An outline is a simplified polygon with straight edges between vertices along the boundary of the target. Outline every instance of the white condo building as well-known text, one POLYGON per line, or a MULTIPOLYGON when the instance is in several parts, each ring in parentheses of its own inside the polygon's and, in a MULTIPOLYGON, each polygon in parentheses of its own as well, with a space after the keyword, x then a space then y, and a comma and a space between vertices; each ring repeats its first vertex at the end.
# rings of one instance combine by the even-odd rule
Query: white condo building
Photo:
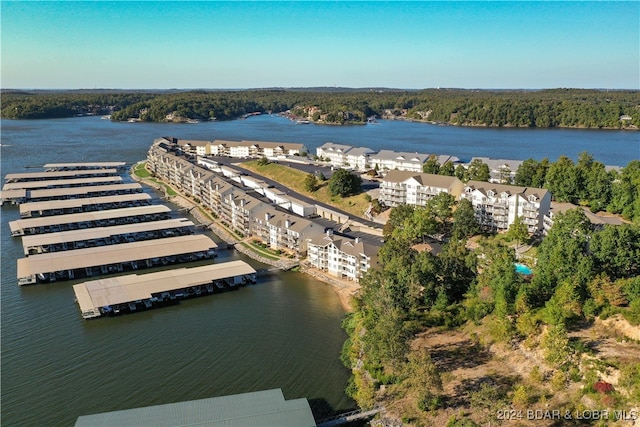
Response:
POLYGON ((464 188, 464 184, 458 178, 449 176, 420 173, 406 171, 392 170, 386 174, 381 184, 379 200, 387 206, 394 207, 401 204, 424 206, 429 199, 443 192, 450 194, 458 199, 464 188))
POLYGON ((461 196, 471 201, 476 213, 476 217, 481 225, 496 231, 507 230, 517 217, 522 217, 530 232, 542 231, 544 226, 544 218, 549 212, 551 201, 551 194, 547 189, 514 186, 477 181, 468 181, 461 196))
POLYGON ((307 260, 313 267, 326 272, 338 278, 350 280, 358 282, 364 273, 373 267, 377 262, 378 247, 362 242, 358 238, 352 239, 340 236, 336 236, 328 232, 325 235, 314 238, 308 241, 307 246, 307 260))

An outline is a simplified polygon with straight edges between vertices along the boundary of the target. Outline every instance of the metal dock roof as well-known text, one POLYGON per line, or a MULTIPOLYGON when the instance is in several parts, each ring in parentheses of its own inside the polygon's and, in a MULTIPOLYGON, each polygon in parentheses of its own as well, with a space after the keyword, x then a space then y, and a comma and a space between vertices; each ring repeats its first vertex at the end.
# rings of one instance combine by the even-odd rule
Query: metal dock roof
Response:
POLYGON ((24 203, 20 205, 20 214, 22 215, 31 212, 35 212, 58 209, 73 208, 94 205, 122 202, 134 201, 151 200, 152 197, 146 193, 137 193, 133 194, 129 194, 108 196, 56 200, 24 203))
POLYGON ((57 178, 94 175, 114 175, 118 173, 117 169, 92 169, 90 170, 81 170, 59 171, 32 172, 20 173, 11 173, 5 175, 5 181, 7 182, 25 180, 35 180, 43 178, 57 178))
POLYGON ((2 201, 5 201, 13 199, 22 199, 26 198, 26 190, 24 189, 15 189, 13 190, 6 190, 0 191, 0 197, 2 201))
POLYGON ((26 278, 38 274, 42 274, 60 271, 70 270, 129 262, 205 251, 216 248, 217 244, 206 235, 189 235, 183 236, 121 244, 34 255, 17 260, 17 279, 26 278))
POLYGON ((73 169, 71 168, 80 169, 103 168, 116 168, 125 166, 127 162, 82 162, 78 163, 49 163, 44 165, 43 168, 50 169, 73 169))
POLYGON ((138 190, 142 191, 142 186, 138 183, 128 183, 126 184, 100 185, 96 186, 89 186, 65 188, 43 189, 30 191, 29 198, 34 199, 49 197, 54 198, 69 196, 75 196, 85 194, 103 192, 113 192, 131 190, 138 190))
POLYGON ((130 224, 105 227, 99 227, 88 229, 76 230, 25 236, 22 237, 22 243, 25 255, 28 255, 30 248, 46 245, 56 244, 68 242, 73 242, 104 238, 117 235, 174 228, 187 227, 195 226, 194 223, 186 218, 173 219, 130 224))
POLYGON ((239 276, 255 274, 256 270, 242 260, 189 268, 180 268, 144 274, 134 274, 105 278, 82 283, 72 286, 82 313, 102 307, 148 299, 154 294, 207 284, 217 280, 239 276))
POLYGON ((171 212, 170 208, 164 205, 150 205, 146 206, 114 209, 101 211, 79 213, 30 218, 16 220, 9 223, 12 235, 28 228, 66 224, 117 218, 171 212))
POLYGON ((122 182, 122 176, 107 176, 105 177, 95 177, 71 179, 62 179, 42 181, 23 181, 7 183, 3 186, 2 190, 23 189, 55 188, 77 186, 103 184, 110 184, 120 182, 122 182))
POLYGON ((230 427, 237 426, 252 427, 256 426, 269 427, 293 426, 300 427, 315 427, 316 425, 309 403, 305 398, 285 400, 280 388, 234 395, 151 406, 84 416, 79 416, 74 427, 104 427, 116 425, 137 426, 151 426, 164 427, 169 426, 200 427, 204 426, 213 427, 230 427))

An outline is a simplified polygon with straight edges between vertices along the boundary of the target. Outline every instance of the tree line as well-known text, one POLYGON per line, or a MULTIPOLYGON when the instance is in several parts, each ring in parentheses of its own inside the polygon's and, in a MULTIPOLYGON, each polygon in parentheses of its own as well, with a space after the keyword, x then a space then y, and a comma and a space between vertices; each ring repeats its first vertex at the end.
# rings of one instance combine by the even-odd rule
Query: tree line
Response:
POLYGON ((506 90, 502 91, 449 89, 403 90, 388 89, 348 90, 264 89, 260 90, 209 91, 89 91, 54 92, 40 91, 2 91, 2 118, 25 119, 69 117, 81 114, 112 114, 112 120, 126 120, 131 118, 156 122, 168 121, 167 117, 204 120, 221 120, 234 119, 253 112, 269 112, 278 113, 289 111, 294 116, 329 124, 363 124, 370 116, 418 120, 466 126, 507 126, 547 128, 556 127, 605 128, 640 128, 640 91, 618 91, 563 89, 532 91, 506 90))

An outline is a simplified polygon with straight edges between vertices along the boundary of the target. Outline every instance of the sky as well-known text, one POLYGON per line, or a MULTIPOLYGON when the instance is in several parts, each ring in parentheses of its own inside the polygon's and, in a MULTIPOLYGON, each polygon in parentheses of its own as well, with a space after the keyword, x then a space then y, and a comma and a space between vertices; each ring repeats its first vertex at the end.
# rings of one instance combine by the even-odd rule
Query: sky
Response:
POLYGON ((0 1, 1 24, 1 87, 28 89, 78 89, 82 88, 159 89, 302 87, 332 86, 345 87, 433 88, 530 89, 568 87, 575 88, 640 89, 640 1, 605 2, 441 1, 428 2, 330 1, 267 2, 263 1, 138 1, 0 1))

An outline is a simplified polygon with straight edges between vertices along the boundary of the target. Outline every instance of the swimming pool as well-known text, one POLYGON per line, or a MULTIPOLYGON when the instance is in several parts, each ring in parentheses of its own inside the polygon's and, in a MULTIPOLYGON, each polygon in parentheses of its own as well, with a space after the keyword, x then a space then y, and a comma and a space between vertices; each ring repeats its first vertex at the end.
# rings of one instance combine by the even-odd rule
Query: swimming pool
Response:
POLYGON ((523 264, 518 263, 514 263, 515 268, 516 272, 525 275, 530 275, 532 274, 532 270, 527 266, 523 264))

